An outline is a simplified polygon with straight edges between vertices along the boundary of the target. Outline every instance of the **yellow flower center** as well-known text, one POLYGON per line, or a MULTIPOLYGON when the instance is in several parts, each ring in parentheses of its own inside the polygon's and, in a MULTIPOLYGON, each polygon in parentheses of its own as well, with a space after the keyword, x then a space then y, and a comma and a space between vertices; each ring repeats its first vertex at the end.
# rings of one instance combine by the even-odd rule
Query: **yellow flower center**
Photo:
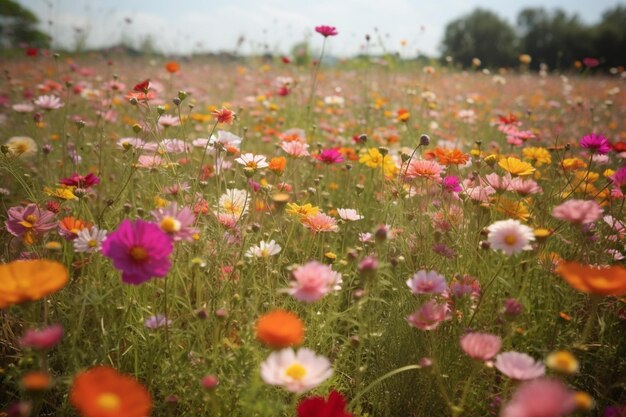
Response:
POLYGON ((37 221, 37 217, 34 215, 33 214, 26 216, 25 220, 30 223, 33 224, 37 221))
POLYGON ((250 161, 246 163, 246 167, 252 169, 256 170, 257 168, 258 167, 256 162, 254 161, 250 161))
POLYGON ((106 392, 99 395, 96 402, 98 407, 103 410, 108 411, 114 411, 120 409, 121 401, 118 395, 110 392, 106 392))
POLYGON ((306 375, 307 371, 302 365, 296 363, 290 366, 286 369, 285 374, 295 380, 301 380, 306 375))
POLYGON ((145 248, 139 246, 135 246, 131 248, 129 253, 133 260, 140 262, 147 260, 148 256, 148 254, 145 248))
POLYGON ((87 242, 87 246, 91 248, 97 247, 98 243, 97 241, 92 239, 87 242))
POLYGON ((176 219, 170 216, 166 216, 161 220, 160 225, 161 229, 168 233, 174 233, 180 231, 181 227, 181 222, 176 219))
POLYGON ((507 235, 504 239, 504 240, 506 244, 511 246, 517 243, 517 237, 514 235, 507 235))

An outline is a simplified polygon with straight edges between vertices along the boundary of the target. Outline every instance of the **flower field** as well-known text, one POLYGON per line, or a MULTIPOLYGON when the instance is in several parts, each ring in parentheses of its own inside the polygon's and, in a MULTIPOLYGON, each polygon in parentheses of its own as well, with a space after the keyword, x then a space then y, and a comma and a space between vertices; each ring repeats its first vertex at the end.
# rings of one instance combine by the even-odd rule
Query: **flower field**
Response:
MULTIPOLYGON (((0 216, 2 220, 0 270, 0 409, 8 416, 284 416, 315 417, 454 416, 555 417, 570 415, 626 416, 626 215, 626 95, 623 76, 590 73, 531 73, 524 66, 506 71, 462 70, 388 58, 342 61, 332 66, 253 58, 229 62, 195 58, 177 61, 97 55, 37 55, 3 62, 4 77, 0 83, 0 216)), ((341 41, 334 27, 317 27, 319 45, 341 41)))

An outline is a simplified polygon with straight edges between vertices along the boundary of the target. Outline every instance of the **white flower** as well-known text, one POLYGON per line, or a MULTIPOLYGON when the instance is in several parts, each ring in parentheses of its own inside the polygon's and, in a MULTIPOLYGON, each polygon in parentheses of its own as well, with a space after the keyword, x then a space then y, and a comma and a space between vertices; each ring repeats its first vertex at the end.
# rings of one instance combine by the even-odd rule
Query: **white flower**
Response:
POLYGON ((306 348, 301 348, 296 352, 291 348, 287 348, 282 350, 271 353, 267 359, 261 365, 261 377, 267 383, 273 385, 279 385, 291 392, 300 393, 316 387, 327 379, 332 376, 333 372, 328 359, 322 356, 318 356, 312 351, 306 348))
POLYGON ((254 170, 265 168, 269 166, 266 160, 266 157, 262 155, 255 155, 251 153, 245 153, 238 158, 234 160, 246 168, 254 170))
POLYGON ((364 218, 364 216, 358 214, 358 212, 354 209, 348 209, 338 208, 337 211, 341 219, 348 221, 356 221, 360 220, 364 218))
POLYGON ((249 199, 247 199, 247 193, 245 190, 235 189, 229 189, 220 197, 219 204, 219 214, 226 214, 234 216, 238 218, 247 213, 249 204, 249 199))
POLYGON ((274 240, 268 242, 262 241, 257 245, 252 246, 246 253, 245 256, 250 258, 254 257, 265 258, 278 254, 282 250, 281 246, 277 244, 274 240))
POLYGON ((87 252, 89 253, 98 252, 101 250, 102 242, 106 239, 107 231, 105 230, 100 230, 95 226, 89 228, 85 228, 81 230, 77 233, 77 237, 73 240, 74 248, 75 252, 87 252))
POLYGON ((179 118, 176 116, 165 114, 159 118, 158 123, 159 125, 163 127, 167 127, 178 126, 180 122, 179 118))
POLYGON ((242 138, 230 132, 221 130, 217 132, 217 136, 213 135, 210 139, 209 144, 215 147, 217 143, 218 144, 224 147, 226 150, 233 149, 239 150, 242 138))
POLYGON ((28 113, 34 111, 34 107, 32 104, 28 103, 17 103, 12 106, 13 110, 18 113, 28 113))
POLYGON ((54 110, 63 107, 63 103, 61 102, 60 98, 52 95, 44 95, 37 98, 34 102, 34 104, 40 107, 45 110, 54 110))
POLYGON ((513 255, 525 250, 532 250, 530 242, 536 240, 532 229, 516 220, 508 219, 510 220, 498 221, 489 226, 487 229, 489 233, 487 239, 492 249, 502 251, 507 255, 513 255))
POLYGON ((28 157, 32 156, 36 154, 38 149, 35 140, 29 137, 23 136, 17 137, 11 137, 5 144, 10 154, 14 156, 21 157, 28 157))

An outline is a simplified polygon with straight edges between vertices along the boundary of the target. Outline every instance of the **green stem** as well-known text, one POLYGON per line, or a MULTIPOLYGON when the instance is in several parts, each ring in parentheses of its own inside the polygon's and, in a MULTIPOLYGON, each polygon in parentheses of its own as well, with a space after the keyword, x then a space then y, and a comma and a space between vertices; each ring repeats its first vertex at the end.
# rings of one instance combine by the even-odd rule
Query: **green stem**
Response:
POLYGON ((374 381, 363 390, 356 395, 349 403, 348 408, 352 408, 358 401, 362 396, 368 392, 377 385, 383 381, 393 376, 406 371, 421 369, 422 367, 419 365, 408 365, 403 367, 393 370, 380 377, 374 381))

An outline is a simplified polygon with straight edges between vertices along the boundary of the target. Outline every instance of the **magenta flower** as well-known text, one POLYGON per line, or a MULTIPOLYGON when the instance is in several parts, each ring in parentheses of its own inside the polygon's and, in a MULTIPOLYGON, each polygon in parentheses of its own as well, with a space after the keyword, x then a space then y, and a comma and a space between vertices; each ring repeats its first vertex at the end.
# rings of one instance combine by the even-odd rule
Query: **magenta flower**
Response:
POLYGON ((423 330, 435 330, 442 322, 450 319, 449 310, 447 304, 439 304, 434 300, 430 300, 424 304, 416 311, 406 318, 410 326, 423 330))
POLYGON ((321 25, 322 26, 317 26, 315 27, 315 31, 325 37, 334 36, 338 35, 336 28, 331 26, 321 25))
POLYGON ((459 177, 452 175, 448 175, 450 176, 445 176, 443 179, 442 185, 445 191, 450 192, 458 193, 462 191, 462 189, 460 185, 460 181, 459 177))
POLYGON ((566 221, 570 223, 579 224, 586 224, 593 223, 599 219, 603 212, 603 210, 598 203, 592 200, 585 200, 571 199, 553 208, 552 216, 560 220, 566 221))
POLYGON ((158 225, 141 220, 134 221, 124 220, 116 230, 108 235, 102 246, 103 255, 112 259, 115 268, 122 271, 122 281, 128 284, 138 285, 155 277, 164 277, 169 271, 171 267, 169 256, 173 249, 172 241, 169 235, 162 231, 158 225))
POLYGON ((342 282, 341 274, 332 270, 330 266, 315 261, 311 261, 295 269, 292 274, 293 280, 289 288, 284 291, 300 301, 311 303, 319 300, 332 291, 339 290, 342 282))
POLYGON ((59 343, 63 336, 63 327, 59 324, 55 324, 39 330, 35 329, 28 329, 23 336, 19 339, 20 346, 42 350, 50 349, 59 343))
POLYGON ((174 241, 179 241, 183 240, 188 241, 193 241, 194 235, 198 233, 198 229, 194 228, 193 225, 195 222, 195 216, 191 209, 185 207, 178 209, 176 201, 165 208, 160 208, 151 212, 152 215, 161 229, 172 237, 174 241))
POLYGON ((320 154, 316 156, 316 158, 326 164, 340 163, 344 161, 344 156, 336 149, 332 148, 330 149, 326 149, 322 150, 320 154))
POLYGON ((8 218, 5 223, 7 231, 13 235, 18 237, 22 237, 26 244, 30 244, 34 243, 36 239, 36 235, 41 234, 55 228, 57 223, 52 212, 47 210, 40 209, 36 204, 30 204, 25 207, 19 206, 9 208, 8 213, 8 218))
POLYGON ((626 192, 626 166, 621 166, 610 178, 614 186, 622 190, 622 192, 626 192))
POLYGON ((574 393, 568 389, 562 382, 552 379, 541 378, 524 383, 518 387, 510 401, 504 407, 500 417, 562 417, 567 415, 576 410, 576 403, 574 393))
POLYGON ((596 58, 590 57, 584 57, 582 61, 586 68, 594 68, 600 65, 600 61, 596 58))
POLYGON ((609 142, 605 136, 598 134, 593 133, 586 135, 580 139, 579 144, 582 147, 587 149, 593 153, 606 154, 610 152, 610 146, 609 142))
POLYGON ((501 338, 496 335, 485 333, 474 332, 465 335, 460 339, 460 343, 463 350, 467 355, 474 359, 485 361, 489 360, 495 356, 499 351, 501 347, 501 338))
POLYGON ((59 183, 63 185, 70 186, 74 186, 80 188, 88 188, 92 186, 96 185, 100 183, 100 179, 96 175, 92 173, 87 174, 86 176, 82 176, 77 173, 73 173, 71 177, 65 178, 60 180, 59 183))
POLYGON ((510 378, 518 380, 527 380, 537 378, 545 374, 545 366, 540 362, 535 361, 532 357, 524 353, 514 351, 510 351, 499 354, 496 358, 495 366, 499 371, 510 378))

